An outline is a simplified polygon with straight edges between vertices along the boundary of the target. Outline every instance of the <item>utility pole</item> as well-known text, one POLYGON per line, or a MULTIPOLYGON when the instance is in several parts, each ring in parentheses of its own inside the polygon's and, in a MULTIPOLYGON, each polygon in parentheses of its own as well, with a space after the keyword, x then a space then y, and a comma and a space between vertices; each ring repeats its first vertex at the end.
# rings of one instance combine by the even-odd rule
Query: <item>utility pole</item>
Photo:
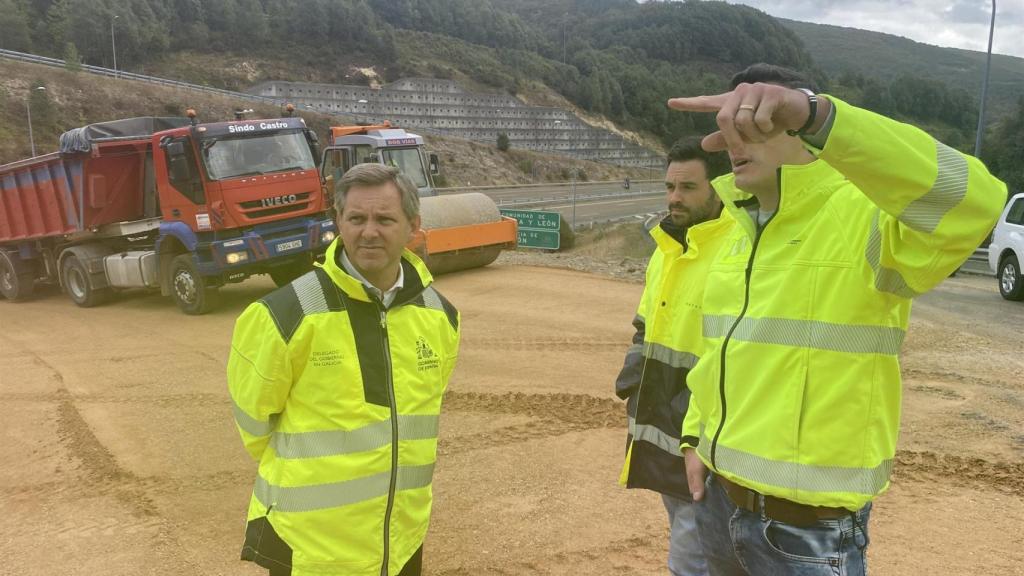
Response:
POLYGON ((111 37, 112 45, 113 63, 114 75, 115 79, 118 78, 118 69, 117 65, 116 54, 115 33, 114 24, 116 20, 119 16, 115 14, 111 20, 111 37))
POLYGON ((572 207, 571 226, 573 231, 577 230, 576 229, 576 181, 577 169, 573 167, 572 171, 571 190, 571 201, 572 207))
POLYGON ((980 159, 983 136, 983 131, 985 116, 985 108, 990 70, 995 19, 996 13, 996 0, 992 0, 992 8, 990 30, 985 71, 982 90, 978 123, 974 156, 980 159))
MULTIPOLYGON (((32 94, 31 89, 26 98, 26 109, 28 128, 30 140, 31 153, 32 157, 36 157, 36 150, 34 144, 34 139, 32 123, 30 102, 32 94)), ((45 90, 45 87, 39 86, 33 90, 45 90)))

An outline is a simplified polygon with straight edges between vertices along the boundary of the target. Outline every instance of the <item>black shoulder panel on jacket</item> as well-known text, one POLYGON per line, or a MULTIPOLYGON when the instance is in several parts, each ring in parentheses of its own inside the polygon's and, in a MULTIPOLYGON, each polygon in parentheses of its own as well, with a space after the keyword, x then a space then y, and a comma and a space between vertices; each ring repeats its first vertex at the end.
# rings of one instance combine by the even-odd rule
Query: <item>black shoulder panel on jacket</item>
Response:
POLYGON ((300 277, 291 283, 272 292, 260 300, 268 309, 284 341, 288 343, 306 315, 344 309, 342 302, 332 281, 323 269, 317 268, 315 270, 300 277))
POLYGON ((431 286, 427 286, 411 303, 414 305, 435 309, 445 312, 448 320, 453 329, 458 330, 458 313, 456 308, 439 292, 431 286))

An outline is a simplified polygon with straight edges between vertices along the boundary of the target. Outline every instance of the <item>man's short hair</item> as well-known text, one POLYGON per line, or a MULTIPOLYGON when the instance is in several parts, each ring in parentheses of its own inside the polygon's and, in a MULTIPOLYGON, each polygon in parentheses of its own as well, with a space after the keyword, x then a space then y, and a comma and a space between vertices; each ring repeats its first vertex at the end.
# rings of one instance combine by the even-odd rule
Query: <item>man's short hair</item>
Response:
POLYGON ((334 199, 334 207, 337 214, 343 214, 348 191, 354 186, 376 186, 393 182, 400 193, 402 209, 408 219, 413 220, 420 212, 420 203, 417 189, 413 182, 396 168, 373 163, 363 163, 355 166, 348 170, 336 184, 334 199))
POLYGON ((740 83, 748 83, 752 84, 758 82, 778 85, 790 88, 805 88, 815 92, 819 92, 819 88, 814 81, 799 72, 780 66, 763 63, 758 63, 750 66, 733 76, 730 83, 730 89, 735 89, 740 83))
POLYGON ((701 145, 702 137, 688 136, 679 139, 671 147, 666 158, 666 168, 674 162, 681 162, 693 160, 698 160, 704 165, 707 178, 711 180, 728 172, 730 168, 726 155, 720 152, 710 153, 704 150, 701 145))

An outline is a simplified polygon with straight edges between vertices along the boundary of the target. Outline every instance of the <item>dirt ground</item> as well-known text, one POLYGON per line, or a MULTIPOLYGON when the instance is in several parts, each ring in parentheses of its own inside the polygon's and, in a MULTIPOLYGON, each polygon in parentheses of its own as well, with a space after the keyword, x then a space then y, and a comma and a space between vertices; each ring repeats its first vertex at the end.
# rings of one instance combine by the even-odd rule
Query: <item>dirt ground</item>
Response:
MULTIPOLYGON (((205 317, 185 317, 168 300, 145 292, 125 293, 113 304, 80 310, 53 289, 27 304, 0 303, 0 497, 0 575, 261 574, 261 570, 237 560, 255 467, 243 450, 233 423, 223 374, 233 320, 246 304, 271 290, 270 280, 255 279, 226 289, 224 307, 205 317)), ((441 277, 437 286, 463 311, 463 350, 444 408, 433 521, 425 548, 425 573, 432 576, 584 574, 602 576, 665 574, 667 525, 660 499, 650 492, 625 490, 615 485, 625 444, 623 408, 611 389, 631 335, 630 321, 643 286, 636 282, 575 271, 507 264, 441 277)), ((992 278, 958 276, 918 301, 903 355, 905 385, 903 428, 892 489, 877 501, 871 524, 870 567, 874 574, 1024 574, 1024 305, 1000 300, 992 278)))

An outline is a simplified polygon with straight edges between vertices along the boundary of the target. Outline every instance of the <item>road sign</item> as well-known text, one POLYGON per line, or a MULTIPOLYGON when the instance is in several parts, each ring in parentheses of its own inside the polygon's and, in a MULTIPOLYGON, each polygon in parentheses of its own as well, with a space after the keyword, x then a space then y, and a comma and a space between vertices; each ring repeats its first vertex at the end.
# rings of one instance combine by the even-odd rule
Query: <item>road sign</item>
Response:
POLYGON ((554 212, 502 209, 500 214, 517 219, 518 225, 518 246, 526 248, 538 248, 556 250, 560 248, 560 231, 561 217, 559 213, 554 212))
POLYGON ((558 231, 525 229, 519 228, 517 233, 518 237, 518 246, 528 248, 538 248, 556 250, 560 248, 560 237, 558 231))
POLYGON ((518 221, 520 228, 526 228, 548 230, 559 230, 561 218, 559 212, 522 210, 502 209, 500 211, 502 215, 514 218, 518 221))

